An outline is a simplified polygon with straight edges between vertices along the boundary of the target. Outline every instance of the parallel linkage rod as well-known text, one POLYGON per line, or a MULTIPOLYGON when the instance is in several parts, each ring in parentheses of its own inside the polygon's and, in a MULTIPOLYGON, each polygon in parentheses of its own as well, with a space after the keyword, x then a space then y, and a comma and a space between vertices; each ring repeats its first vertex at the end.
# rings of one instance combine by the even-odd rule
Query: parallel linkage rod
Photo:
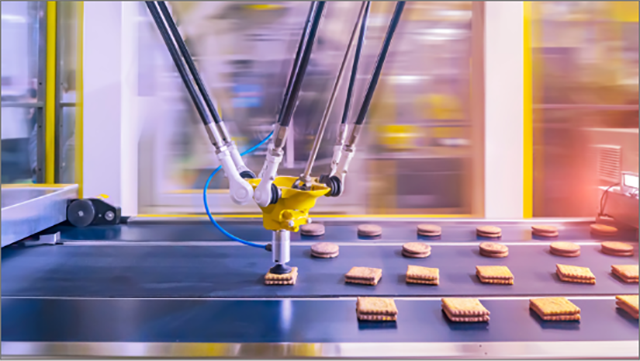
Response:
POLYGON ((308 27, 308 38, 302 51, 299 65, 294 74, 295 74, 285 107, 281 111, 279 119, 279 123, 281 127, 288 127, 291 121, 293 113, 296 107, 303 80, 307 70, 315 40, 318 30, 320 21, 324 12, 326 1, 319 1, 316 10, 313 14, 311 21, 307 23, 306 27, 308 27))
MULTIPOLYGON (((360 48, 356 49, 356 57, 359 57, 360 52, 364 37, 364 29, 367 23, 370 6, 370 1, 364 1, 361 6, 349 40, 339 69, 330 96, 320 123, 319 129, 314 139, 311 152, 306 166, 304 172, 300 177, 301 185, 307 188, 311 185, 311 180, 310 176, 320 145, 324 133, 341 83, 348 59, 350 56, 359 26, 360 24, 360 35, 358 40, 358 44, 360 48)), ((357 68, 357 58, 354 58, 354 68, 357 68)), ((353 72, 351 77, 354 78, 353 72)), ((351 91, 351 83, 349 90, 351 91)))
POLYGON ((220 123, 221 119, 219 114, 209 95, 205 85, 203 83, 199 73, 194 63, 191 55, 169 11, 165 1, 158 1, 158 6, 163 16, 168 27, 172 34, 175 41, 195 83, 207 107, 207 108, 215 123, 220 123))
POLYGON ((174 42, 173 41, 158 10, 156 2, 151 1, 147 1, 145 2, 156 25, 166 46, 177 69, 183 81, 200 117, 202 122, 206 126, 210 124, 211 120, 205 111, 205 107, 197 93, 195 88, 188 74, 184 64, 174 42))
POLYGON ((281 105, 279 111, 277 122, 279 125, 283 114, 283 110, 285 109, 290 98, 292 86, 299 69, 302 52, 308 41, 310 25, 311 25, 313 17, 317 10, 318 2, 315 1, 311 3, 309 8, 301 36, 299 41, 294 60, 283 96, 281 105))
POLYGON ((355 124, 360 125, 364 123, 366 115, 369 109, 375 90, 377 86, 384 63, 390 47, 391 41, 400 21, 401 16, 405 5, 405 1, 399 1, 397 3, 385 36, 381 49, 375 64, 374 71, 372 75, 361 107, 356 119, 355 124))
POLYGON ((370 1, 368 1, 365 15, 361 24, 360 31, 353 61, 351 73, 346 96, 341 124, 346 124, 348 120, 353 92, 357 76, 357 72, 362 49, 366 35, 366 31, 368 19, 370 8, 370 1))

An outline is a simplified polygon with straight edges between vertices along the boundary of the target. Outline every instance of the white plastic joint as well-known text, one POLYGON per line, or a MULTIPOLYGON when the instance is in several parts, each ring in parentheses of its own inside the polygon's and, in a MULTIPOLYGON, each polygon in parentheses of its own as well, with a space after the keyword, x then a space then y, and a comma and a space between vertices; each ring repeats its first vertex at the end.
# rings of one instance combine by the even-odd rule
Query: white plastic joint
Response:
POLYGON ((251 185, 243 179, 240 176, 228 149, 226 149, 216 154, 229 181, 229 189, 231 198, 234 203, 241 205, 249 203, 253 196, 253 189, 251 185))
POLYGON ((349 165, 355 154, 355 150, 356 150, 355 146, 350 147, 342 146, 342 153, 339 159, 335 173, 336 176, 341 180, 342 184, 342 190, 344 193, 345 185, 345 179, 348 172, 349 165))
POLYGON ((342 157, 342 145, 335 145, 334 147, 332 160, 331 161, 331 168, 330 166, 331 171, 329 175, 332 176, 336 174, 337 172, 338 166, 342 157))
POLYGON ((278 156, 273 154, 271 145, 266 158, 265 164, 261 172, 261 178, 260 182, 256 188, 254 194, 254 201, 261 207, 267 207, 271 200, 271 186, 275 179, 277 173, 278 167, 281 162, 283 157, 281 152, 278 156))
POLYGON ((227 148, 228 148, 232 159, 235 165, 238 172, 239 173, 246 171, 250 170, 249 169, 245 164, 239 152, 235 143, 235 142, 232 141, 227 144, 227 148))

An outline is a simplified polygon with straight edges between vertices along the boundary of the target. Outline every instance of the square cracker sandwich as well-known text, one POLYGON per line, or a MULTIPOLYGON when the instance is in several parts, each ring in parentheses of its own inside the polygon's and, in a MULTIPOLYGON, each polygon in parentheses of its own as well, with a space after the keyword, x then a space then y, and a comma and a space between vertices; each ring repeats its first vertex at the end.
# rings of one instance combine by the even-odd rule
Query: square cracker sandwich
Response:
POLYGON ((611 268, 613 274, 620 278, 623 282, 628 283, 639 283, 639 269, 638 265, 612 265, 611 268))
POLYGON ((419 266, 409 265, 407 270, 406 277, 406 283, 422 284, 431 285, 439 285, 439 268, 431 268, 419 266))
POLYGON ((370 285, 377 285, 382 275, 382 271, 381 269, 365 267, 354 267, 349 270, 345 276, 345 281, 348 283, 352 283, 370 285))
POLYGON ((580 308, 575 305, 567 299, 563 297, 550 297, 548 298, 540 298, 530 299, 530 308, 534 311, 545 321, 580 321, 580 308))
POLYGON ((620 295, 616 297, 616 305, 628 313, 636 319, 639 319, 639 295, 620 295))
POLYGON ((596 278, 588 267, 584 267, 568 265, 556 264, 556 272, 560 280, 566 282, 592 284, 596 284, 596 278))
POLYGON ((514 277, 510 270, 505 266, 476 266, 476 274, 479 279, 482 283, 494 284, 498 284, 513 285, 514 281, 514 277))
POLYGON ((366 297, 357 297, 356 311, 358 319, 362 321, 396 321, 398 312, 397 308, 393 299, 388 298, 366 297))
POLYGON ((264 278, 265 285, 294 285, 296 282, 298 274, 298 267, 292 267, 290 273, 286 274, 274 274, 270 272, 267 273, 264 278))
POLYGON ((488 322, 490 313, 480 302, 478 299, 472 298, 442 298, 442 309, 450 321, 455 322, 488 322))

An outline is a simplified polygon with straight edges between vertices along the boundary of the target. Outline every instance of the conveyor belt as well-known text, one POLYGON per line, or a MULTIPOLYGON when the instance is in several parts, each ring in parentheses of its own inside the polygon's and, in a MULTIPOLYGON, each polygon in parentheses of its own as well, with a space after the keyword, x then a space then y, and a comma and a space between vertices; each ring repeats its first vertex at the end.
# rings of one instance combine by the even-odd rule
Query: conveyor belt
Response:
MULTIPOLYGON (((29 247, 15 245, 2 250, 2 355, 44 356, 251 357, 328 357, 535 358, 638 357, 638 322, 615 308, 614 294, 638 294, 637 284, 624 284, 609 273, 611 264, 637 264, 637 235, 623 232, 614 239, 630 242, 636 248, 635 257, 617 258, 600 253, 598 239, 590 236, 587 223, 550 222, 560 228, 559 240, 579 242, 583 249, 579 258, 561 258, 548 253, 549 240, 531 238, 530 223, 510 222, 428 221, 443 226, 443 235, 438 239, 423 239, 432 245, 432 255, 426 259, 404 259, 400 254, 401 243, 417 240, 415 225, 423 222, 376 221, 385 231, 379 239, 362 239, 356 236, 358 222, 326 221, 326 236, 311 239, 292 234, 291 263, 301 269, 296 286, 264 286, 262 276, 272 264, 270 253, 230 242, 207 222, 136 224, 78 229, 60 225, 51 231, 60 231, 64 245, 29 247), (543 322, 528 310, 527 298, 541 295, 584 296, 571 299, 582 309, 583 321, 564 323, 543 322), (441 315, 439 298, 443 296, 495 297, 482 301, 492 313, 489 324, 452 324, 441 315), (357 323, 354 308, 356 295, 394 296, 400 312, 397 323, 357 323), (510 247, 510 255, 504 259, 482 258, 477 252, 481 239, 475 236, 475 226, 488 223, 503 228, 502 242, 510 247), (515 286, 479 284, 475 276, 475 265, 506 264, 515 275, 515 286), (597 285, 561 283, 554 274, 556 262, 590 267, 597 278, 597 285), (406 284, 403 277, 409 263, 440 268, 441 282, 438 287, 406 284), (343 276, 353 265, 383 268, 383 278, 376 287, 344 284, 343 276), (342 246, 337 259, 311 259, 308 246, 317 241, 334 241, 342 246)), ((230 232, 247 240, 269 242, 272 234, 255 221, 232 221, 222 223, 230 232)))
POLYGON ((308 343, 325 342, 445 342, 592 341, 613 341, 638 340, 638 322, 623 311, 616 308, 614 296, 606 299, 576 299, 572 301, 581 309, 581 322, 544 322, 529 310, 529 303, 527 299, 503 300, 482 300, 483 305, 491 312, 490 322, 471 324, 449 322, 441 311, 441 300, 396 300, 399 321, 386 323, 357 322, 354 299, 342 300, 155 300, 109 299, 89 300, 57 299, 9 299, 2 302, 3 341, 64 342, 172 342, 179 338, 181 342, 302 342, 308 343), (480 332, 457 332, 472 330, 480 332))
MULTIPOLYGON (((393 349, 397 355, 405 355, 414 343, 445 344, 458 343, 477 343, 471 351, 477 356, 483 355, 482 343, 539 343, 580 342, 588 347, 588 342, 627 341, 625 352, 637 353, 638 322, 623 311, 616 308, 613 296, 599 299, 571 299, 582 311, 582 320, 578 322, 544 322, 528 309, 528 299, 483 299, 483 304, 492 313, 489 323, 467 324, 449 322, 444 316, 438 299, 396 300, 399 313, 397 322, 376 323, 358 322, 355 313, 355 299, 325 300, 155 300, 111 299, 90 300, 64 299, 3 299, 2 306, 3 353, 21 349, 12 343, 29 342, 45 343, 68 342, 106 343, 117 342, 139 342, 138 347, 113 349, 111 354, 125 356, 132 352, 144 352, 146 343, 309 343, 369 343, 368 351, 379 350, 379 346, 398 344, 405 346, 393 349)), ((600 349, 600 355, 616 355, 621 351, 600 349)), ((585 352, 577 348, 570 351, 577 356, 585 352)), ((533 352, 531 348, 520 346, 520 352, 533 352)), ((520 356, 534 357, 537 355, 524 353, 520 356)))
MULTIPOLYGON (((323 237, 305 237, 296 232, 291 234, 291 241, 306 240, 318 240, 334 242, 368 241, 391 242, 406 242, 414 240, 453 242, 465 242, 487 240, 476 236, 475 227, 481 224, 489 224, 501 227, 502 231, 501 241, 547 241, 547 239, 531 235, 531 224, 510 222, 437 222, 433 220, 413 221, 391 221, 377 220, 370 222, 378 224, 383 228, 383 235, 377 240, 366 239, 357 236, 357 226, 365 222, 337 221, 325 221, 326 233, 323 237), (442 228, 442 236, 435 238, 417 236, 416 228, 419 223, 439 224, 442 228)), ((80 229, 67 226, 60 226, 55 229, 62 232, 62 239, 67 241, 80 240, 156 241, 230 241, 209 222, 198 221, 192 222, 158 223, 146 223, 112 226, 102 226, 80 229)), ((222 226, 232 234, 246 240, 258 242, 270 242, 273 233, 263 228, 261 221, 218 221, 222 226)), ((544 222, 557 226, 560 234, 556 240, 571 241, 604 240, 604 238, 590 235, 588 223, 544 222)), ((620 231, 619 235, 606 240, 638 240, 634 232, 624 232, 620 231)))
POLYGON ((291 265, 300 267, 298 280, 295 286, 264 286, 263 276, 272 264, 270 254, 262 250, 236 245, 202 246, 158 245, 103 246, 95 245, 66 245, 25 248, 13 247, 2 252, 2 296, 41 297, 123 297, 146 298, 169 297, 328 297, 368 295, 391 296, 462 296, 499 295, 507 296, 532 295, 612 295, 626 293, 637 293, 638 284, 625 284, 610 273, 611 264, 638 264, 637 257, 614 257, 600 253, 598 244, 583 245, 580 258, 564 258, 549 254, 547 245, 541 243, 533 244, 511 245, 508 258, 496 259, 479 256, 477 245, 440 244, 432 246, 432 255, 425 259, 408 259, 401 256, 401 245, 341 245, 340 256, 334 259, 311 259, 308 246, 291 246, 291 265), (480 284, 475 275, 475 265, 507 265, 515 276, 515 284, 511 286, 480 284), (555 273, 556 263, 590 267, 597 279, 596 285, 560 282, 555 273), (409 264, 440 268, 440 286, 407 285, 404 279, 409 264), (344 284, 344 274, 353 266, 377 267, 383 269, 383 278, 377 286, 344 284))

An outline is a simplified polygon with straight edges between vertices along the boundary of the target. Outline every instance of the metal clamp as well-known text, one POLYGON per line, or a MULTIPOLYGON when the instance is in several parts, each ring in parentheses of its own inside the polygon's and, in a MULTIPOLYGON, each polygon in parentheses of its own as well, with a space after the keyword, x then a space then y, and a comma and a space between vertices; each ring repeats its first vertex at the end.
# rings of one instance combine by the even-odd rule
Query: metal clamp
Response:
POLYGON ((287 264, 290 260, 290 232, 286 230, 279 230, 274 232, 272 247, 272 259, 275 264, 270 270, 271 273, 276 274, 287 274, 291 272, 291 267, 287 266, 287 264))

